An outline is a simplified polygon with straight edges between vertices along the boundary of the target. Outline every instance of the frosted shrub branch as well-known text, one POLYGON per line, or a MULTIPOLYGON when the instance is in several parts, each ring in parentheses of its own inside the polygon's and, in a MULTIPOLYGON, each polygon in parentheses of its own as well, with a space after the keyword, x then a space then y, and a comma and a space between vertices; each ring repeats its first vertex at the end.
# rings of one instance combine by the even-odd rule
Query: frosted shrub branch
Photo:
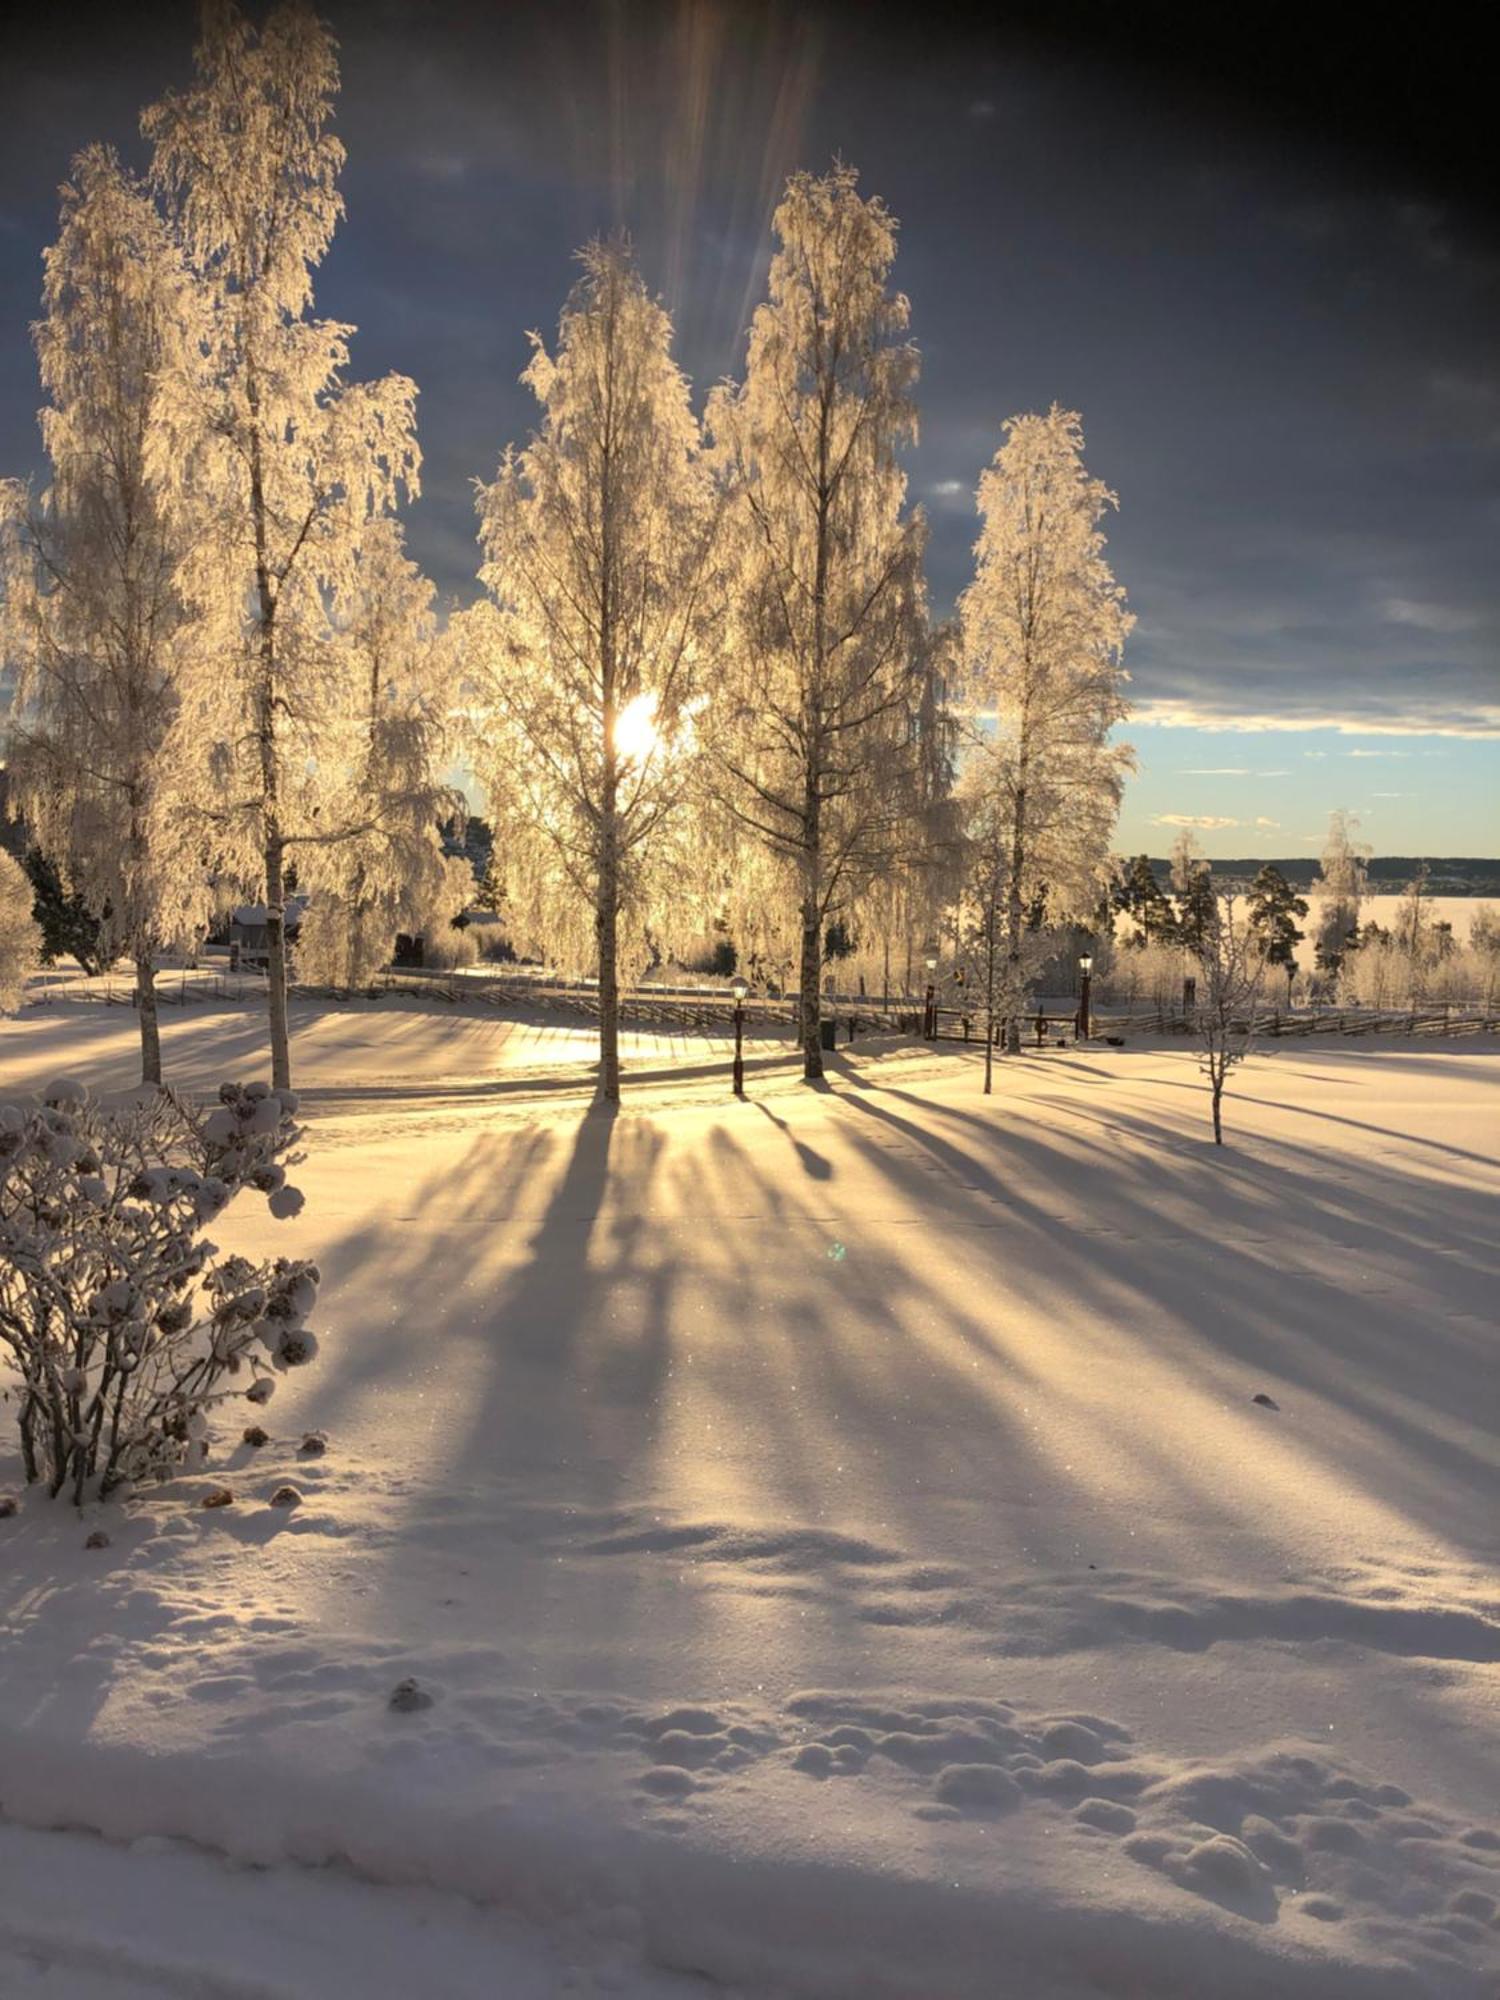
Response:
POLYGON ((313 1359, 318 1342, 305 1323, 316 1299, 319 1271, 309 1262, 284 1259, 258 1264, 220 1253, 202 1232, 246 1188, 266 1196, 273 1215, 292 1216, 303 1205, 283 1166, 300 1137, 293 1095, 261 1084, 223 1084, 215 1107, 197 1108, 168 1092, 109 1108, 93 1102, 82 1085, 64 1078, 48 1086, 38 1107, 0 1104, 0 1342, 18 1378, 18 1416, 25 1477, 81 1502, 95 1481, 101 1498, 123 1483, 166 1478, 204 1462, 212 1407, 232 1395, 263 1404, 274 1390, 276 1373, 313 1359))

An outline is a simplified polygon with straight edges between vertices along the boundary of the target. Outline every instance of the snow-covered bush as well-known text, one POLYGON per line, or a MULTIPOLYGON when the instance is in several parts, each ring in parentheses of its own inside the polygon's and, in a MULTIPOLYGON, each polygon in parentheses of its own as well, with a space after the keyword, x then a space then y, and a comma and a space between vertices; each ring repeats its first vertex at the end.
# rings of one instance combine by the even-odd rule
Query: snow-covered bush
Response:
POLYGON ((287 1183, 284 1162, 300 1137, 293 1094, 261 1084, 221 1086, 218 1105, 196 1108, 166 1091, 107 1107, 93 1102, 82 1085, 65 1078, 50 1085, 38 1106, 0 1105, 0 1343, 14 1367, 24 1476, 81 1501, 95 1480, 101 1497, 124 1482, 160 1479, 204 1461, 211 1409, 230 1395, 268 1401, 278 1372, 313 1359, 318 1343, 304 1325, 317 1297, 318 1270, 309 1262, 284 1259, 258 1264, 221 1253, 201 1232, 246 1188, 263 1194, 275 1216, 295 1215, 303 1197, 287 1183))
POLYGON ((26 976, 38 962, 42 935, 33 917, 33 890, 26 873, 8 852, 0 849, 0 1013, 12 1012, 19 1006, 26 976))
POLYGON ((450 924, 423 935, 423 962, 426 967, 439 970, 448 970, 477 964, 479 956, 479 945, 470 928, 456 928, 450 924))
POLYGON ((1197 973, 1191 954, 1181 946, 1153 942, 1141 944, 1127 938, 1104 976, 1096 984, 1095 991, 1100 1001, 1132 1011, 1152 1010, 1174 1015, 1182 1011, 1185 979, 1197 973))

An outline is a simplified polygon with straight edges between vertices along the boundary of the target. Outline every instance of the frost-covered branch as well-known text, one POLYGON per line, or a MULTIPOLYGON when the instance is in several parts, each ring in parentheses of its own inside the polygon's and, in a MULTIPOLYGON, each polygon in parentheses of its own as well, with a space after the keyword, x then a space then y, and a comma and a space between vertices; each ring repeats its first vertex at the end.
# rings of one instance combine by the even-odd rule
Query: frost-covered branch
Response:
POLYGON ((317 1297, 318 1269, 307 1261, 280 1259, 259 1265, 220 1252, 202 1233, 244 1189, 260 1192, 278 1217, 297 1213, 303 1198, 287 1182, 284 1164, 300 1139, 294 1097, 261 1084, 222 1086, 217 1107, 203 1111, 166 1092, 110 1108, 91 1101, 83 1086, 64 1078, 47 1087, 38 1105, 0 1104, 0 1351, 18 1378, 18 1418, 25 1477, 80 1502, 91 1489, 104 1496, 123 1483, 162 1478, 202 1462, 208 1447, 210 1413, 229 1396, 266 1402, 280 1372, 313 1359, 318 1343, 305 1324, 317 1297))

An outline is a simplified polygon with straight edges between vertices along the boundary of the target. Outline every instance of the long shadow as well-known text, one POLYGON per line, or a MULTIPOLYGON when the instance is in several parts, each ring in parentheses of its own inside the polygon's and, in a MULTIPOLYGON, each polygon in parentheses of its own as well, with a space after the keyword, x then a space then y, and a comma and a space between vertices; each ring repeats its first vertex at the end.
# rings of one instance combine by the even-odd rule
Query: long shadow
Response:
MULTIPOLYGON (((763 1648, 791 1686, 831 1631, 844 1686, 891 1675, 900 1633, 963 1623, 970 1589, 1004 1594, 1020 1576, 1065 1570, 1088 1588, 1089 1535, 1120 1547, 1128 1518, 1140 1567, 1203 1576, 1202 1537, 1257 1532, 1248 1478, 1183 1449, 1170 1404, 1244 1406, 1270 1380, 1304 1465, 1461 1547, 1489 1553, 1473 1502, 1496 1489, 1478 1434, 1487 1381, 1468 1328, 1340 1292, 1351 1259, 1383 1260, 1406 1289, 1482 1307, 1491 1240, 1484 1193, 1339 1155, 1358 1181, 1330 1185, 1328 1151, 1278 1138, 1226 1161, 1128 1106, 1069 1100, 1066 1127, 1028 1098, 965 1108, 863 1078, 780 1118, 768 1109, 673 1126, 601 1113, 487 1133, 400 1196, 402 1215, 365 1218, 322 1252, 326 1299, 343 1317, 303 1405, 339 1442, 368 1423, 420 1436, 387 1486, 378 1463, 363 1470, 382 1523, 361 1558, 381 1631, 415 1646, 440 1636, 443 1603, 500 1654, 541 1655, 578 1687, 632 1687, 666 1606, 684 1695, 731 1660, 759 1673, 755 1616, 776 1620, 763 1648), (1088 1394, 1091 1368, 1123 1365, 1149 1376, 1163 1409, 1159 1428, 1088 1394), (801 1156, 833 1164, 794 1129, 800 1115, 849 1142, 832 1177, 801 1156), (1126 1172, 1091 1138, 1113 1126, 1134 1145, 1126 1172), (1326 1274, 1310 1263, 1320 1231, 1330 1250, 1326 1274), (764 1119, 799 1151, 796 1172, 764 1119), (1104 1504, 1116 1489, 1150 1505, 1104 1504)), ((108 1691, 115 1668, 96 1640, 127 1619, 129 1568, 101 1576, 59 1544, 55 1582, 89 1659, 54 1695, 79 1730, 108 1691)), ((137 1633, 181 1610, 128 1611, 137 1633)))
MULTIPOLYGON (((596 1066, 581 1056, 568 1073, 550 1075, 524 1068, 506 1076, 456 1083, 443 1079, 361 1085, 307 1085, 298 1091, 306 1104, 324 1106, 389 1102, 438 1101, 479 1103, 517 1098, 576 1095, 591 1088, 589 1072, 596 1066)), ((721 1077, 727 1092, 731 1073, 729 1060, 722 1057, 699 1063, 663 1061, 648 1065, 637 1062, 622 1062, 622 1093, 626 1109, 632 1084, 692 1081, 721 1077)), ((758 1057, 746 1054, 745 1067, 748 1074, 768 1074, 786 1064, 784 1052, 758 1057)))
MULTIPOLYGON (((1366 1296, 1351 1314, 1346 1270, 1335 1254, 1326 1273, 1305 1273, 1295 1293, 1275 1261, 1274 1230, 1326 1226, 1347 1238, 1342 1249, 1400 1258, 1407 1268, 1395 1275, 1415 1294, 1432 1286, 1432 1245, 1446 1242, 1470 1260, 1476 1309, 1481 1311, 1493 1258, 1484 1195, 1445 1187, 1440 1200, 1415 1195, 1409 1178, 1363 1162, 1360 1195, 1345 1202, 1326 1181, 1326 1159, 1279 1142, 1273 1163, 1241 1162, 1240 1228, 1267 1237, 1264 1247, 1205 1232, 1172 1235, 1162 1216, 1192 1214, 1194 1202, 1224 1192, 1223 1159, 1204 1146, 1165 1151, 1160 1126, 1116 1109, 1098 1113, 1068 1103, 1074 1117, 1130 1131, 1154 1149, 1132 1161, 1132 1176, 1096 1175, 1087 1153, 1069 1159, 1056 1135, 1017 1124, 1000 1131, 986 1114, 910 1099, 923 1115, 918 1123, 863 1093, 841 1101, 886 1126, 946 1170, 957 1203, 967 1195, 995 1205, 1002 1229, 1045 1240, 1040 1256, 1023 1248, 1010 1282, 1019 1288, 1027 1271, 1066 1273, 1067 1285, 1116 1321, 1130 1296, 1157 1341, 1189 1362, 1220 1356, 1237 1364, 1243 1384, 1250 1366, 1300 1385, 1355 1415, 1371 1432, 1410 1454, 1423 1489, 1400 1499, 1449 1531, 1463 1510, 1447 1487, 1457 1480, 1479 1499, 1498 1490, 1494 1447, 1480 1448, 1486 1383, 1465 1333, 1429 1314, 1421 1319, 1422 1365, 1414 1368, 1412 1308, 1366 1296), (982 1132, 991 1166, 934 1128, 940 1123, 982 1132), (1186 1298, 1212 1299, 1186 1338, 1176 1330, 1186 1298), (1094 1199, 1103 1228, 1079 1256, 1079 1226, 1094 1199), (1334 1344, 1317 1338, 1320 1319, 1337 1331, 1334 1344), (1065 1199, 1072 1214, 1048 1213, 1046 1201, 1065 1199)), ((1369 1489, 1377 1463, 1344 1446, 1344 1475, 1369 1489)), ((880 1153, 883 1170, 900 1178, 901 1157, 880 1153)), ((878 1096, 908 1096, 892 1087, 878 1096)))
MULTIPOLYGON (((1329 1111, 1265 1097, 1244 1089, 1231 1086, 1226 1102, 1229 1116, 1235 1102, 1292 1113, 1297 1116, 1342 1126, 1450 1155, 1467 1162, 1484 1166, 1495 1166, 1495 1156, 1456 1146, 1450 1142, 1429 1139, 1416 1134, 1374 1124, 1329 1111)), ((1157 1086, 1202 1095, 1202 1087, 1182 1080, 1154 1079, 1157 1086)))
POLYGON ((787 1121, 777 1116, 764 1101, 757 1101, 756 1108, 784 1134, 795 1151, 804 1170, 810 1178, 827 1181, 833 1177, 833 1167, 829 1160, 795 1135, 787 1121))

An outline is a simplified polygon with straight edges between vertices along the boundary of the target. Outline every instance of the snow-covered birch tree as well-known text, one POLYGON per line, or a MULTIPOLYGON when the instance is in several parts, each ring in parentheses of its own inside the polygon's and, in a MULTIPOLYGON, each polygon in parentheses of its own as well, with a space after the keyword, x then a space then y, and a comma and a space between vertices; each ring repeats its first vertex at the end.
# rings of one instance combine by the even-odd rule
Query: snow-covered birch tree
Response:
MULTIPOLYGON (((984 526, 975 547, 977 574, 960 601, 966 697, 985 736, 986 785, 1005 823, 1005 952, 1014 989, 1025 953, 1027 913, 1044 896, 1049 920, 1092 910, 1107 873, 1107 850, 1131 753, 1107 742, 1109 730, 1126 715, 1122 648, 1133 621, 1107 562, 1100 522, 1116 497, 1084 468, 1081 419, 1054 405, 1047 415, 1016 416, 1005 425, 1006 441, 980 480, 978 503, 984 526)), ((1019 1006, 1008 1025, 1008 1047, 1020 1048, 1019 1006)))
POLYGON ((917 349, 907 338, 908 302, 889 285, 897 224, 879 200, 860 198, 855 170, 840 163, 828 175, 795 174, 776 212, 768 294, 751 323, 744 383, 721 387, 710 401, 708 422, 732 495, 733 614, 730 659, 713 735, 720 793, 742 829, 775 856, 792 883, 800 967, 800 1032, 806 1077, 821 1077, 820 980, 825 928, 854 904, 863 885, 911 839, 915 800, 913 747, 926 693, 927 638, 922 567, 925 527, 919 512, 908 512, 900 451, 916 434, 917 349))
POLYGON ((470 624, 469 671, 476 707, 488 719, 470 749, 506 853, 508 907, 559 937, 583 919, 591 925, 599 992, 601 1098, 619 1100, 618 1026, 622 944, 640 939, 650 918, 669 919, 674 885, 658 867, 680 826, 696 756, 696 716, 725 612, 716 567, 720 508, 684 377, 672 357, 670 317, 650 295, 623 244, 595 242, 581 253, 582 272, 563 309, 555 355, 537 337, 524 379, 543 409, 540 427, 525 447, 508 451, 492 484, 480 490, 482 579, 494 601, 470 624))
POLYGON ((1320 875, 1313 888, 1317 903, 1314 930, 1315 965, 1330 990, 1337 988, 1348 952, 1357 945, 1360 910, 1365 891, 1369 846, 1354 837, 1359 821, 1343 808, 1331 811, 1328 832, 1320 859, 1320 875))
MULTIPOLYGON (((343 210, 336 183, 344 149, 327 129, 339 80, 333 39, 304 0, 281 0, 258 31, 229 0, 210 0, 204 11, 195 85, 164 98, 142 121, 154 147, 153 178, 166 199, 202 296, 200 350, 172 383, 172 451, 193 496, 196 535, 177 580, 201 627, 187 722, 207 755, 218 844, 226 867, 263 885, 267 915, 271 1065, 277 1087, 290 1081, 284 912, 289 855, 306 878, 315 872, 318 851, 355 831, 318 810, 322 786, 339 783, 328 744, 348 682, 335 625, 334 605, 351 593, 363 538, 417 482, 413 383, 394 374, 370 385, 344 381, 351 327, 313 317, 312 278, 343 210)), ((369 799, 358 824, 379 822, 380 800, 369 799)))
POLYGON ((20 1006, 26 978, 38 963, 42 935, 32 915, 33 895, 30 881, 24 870, 11 854, 0 848, 0 1013, 12 1013, 20 1006))
MULTIPOLYGON (((397 933, 420 931, 432 903, 447 892, 456 877, 442 847, 441 822, 462 817, 463 797, 438 778, 451 730, 444 683, 452 661, 435 622, 432 585, 405 553, 399 523, 389 518, 368 525, 336 607, 336 644, 345 679, 322 749, 327 766, 318 815, 336 837, 301 849, 300 879, 313 893, 297 942, 299 979, 351 990, 364 985, 388 958, 397 933)), ((472 889, 472 872, 459 867, 456 880, 472 889)))
POLYGON ((163 381, 190 313, 185 273, 155 206, 108 149, 96 146, 79 155, 63 193, 61 234, 45 257, 44 308, 35 336, 46 403, 39 417, 52 476, 37 505, 14 483, 0 493, 4 601, 0 632, 17 677, 8 756, 15 799, 34 837, 75 894, 108 917, 109 956, 122 949, 134 961, 143 1081, 162 1083, 154 969, 162 950, 191 942, 210 912, 207 870, 174 829, 186 773, 177 724, 180 680, 193 634, 174 580, 187 548, 185 515, 160 466, 163 381))

